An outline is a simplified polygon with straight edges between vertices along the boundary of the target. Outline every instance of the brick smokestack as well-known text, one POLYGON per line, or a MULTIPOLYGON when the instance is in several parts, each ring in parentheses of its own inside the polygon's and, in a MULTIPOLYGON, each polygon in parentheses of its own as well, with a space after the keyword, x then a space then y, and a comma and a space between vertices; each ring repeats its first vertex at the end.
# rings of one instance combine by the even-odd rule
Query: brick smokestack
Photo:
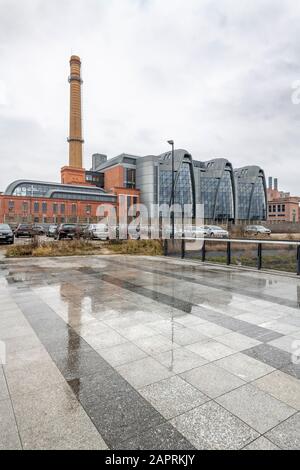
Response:
POLYGON ((69 78, 70 88, 70 121, 69 136, 68 140, 69 144, 69 166, 75 168, 82 168, 82 147, 83 143, 82 134, 81 100, 81 86, 82 82, 81 77, 81 62, 79 57, 72 55, 70 61, 70 74, 69 78))

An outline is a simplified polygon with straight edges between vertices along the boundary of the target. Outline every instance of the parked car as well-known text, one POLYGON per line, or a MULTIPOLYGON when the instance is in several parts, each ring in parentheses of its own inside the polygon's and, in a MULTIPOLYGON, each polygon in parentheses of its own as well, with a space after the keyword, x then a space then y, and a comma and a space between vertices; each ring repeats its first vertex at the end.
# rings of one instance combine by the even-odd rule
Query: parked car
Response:
POLYGON ((107 240, 109 239, 109 229, 108 225, 103 223, 98 223, 100 224, 91 224, 86 227, 85 228, 83 232, 83 237, 86 238, 90 239, 107 240))
POLYGON ((14 234, 12 230, 8 224, 0 224, 0 243, 14 244, 14 234))
POLYGON ((46 235, 48 236, 46 237, 50 237, 55 238, 55 237, 58 227, 57 225, 49 225, 46 235))
POLYGON ((207 230, 207 236, 211 237, 212 238, 228 238, 229 236, 229 232, 225 229, 219 226, 209 225, 208 227, 207 225, 203 227, 207 230))
POLYGON ((203 238, 209 235, 208 230, 205 226, 201 226, 193 225, 192 226, 188 226, 184 227, 184 236, 187 238, 203 238))
POLYGON ((44 235, 45 233, 45 229, 42 225, 34 224, 32 227, 33 232, 38 235, 44 235))
POLYGON ((32 237, 34 236, 34 232, 31 224, 19 224, 16 229, 14 233, 16 238, 23 237, 32 237))
POLYGON ((60 224, 58 227, 54 237, 57 240, 66 239, 70 239, 79 238, 80 236, 80 229, 77 224, 71 224, 65 223, 67 224, 60 224))
POLYGON ((245 233, 254 234, 256 235, 261 234, 265 234, 269 235, 271 234, 271 230, 261 225, 250 225, 245 227, 245 233))

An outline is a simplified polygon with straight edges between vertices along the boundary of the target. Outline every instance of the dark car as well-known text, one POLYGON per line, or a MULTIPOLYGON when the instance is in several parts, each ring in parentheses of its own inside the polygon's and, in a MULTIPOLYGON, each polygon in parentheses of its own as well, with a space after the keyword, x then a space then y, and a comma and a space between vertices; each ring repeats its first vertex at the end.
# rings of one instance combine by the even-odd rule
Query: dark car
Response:
POLYGON ((55 236, 55 239, 59 240, 67 238, 72 239, 81 237, 80 236, 80 229, 77 224, 60 224, 57 229, 55 236))
POLYGON ((49 226, 46 234, 48 238, 49 237, 55 238, 58 228, 58 226, 53 224, 49 226))
POLYGON ((14 233, 16 238, 23 237, 33 237, 34 233, 32 226, 33 225, 27 224, 19 224, 14 233))
POLYGON ((38 235, 44 235, 45 233, 45 229, 42 225, 34 224, 32 227, 33 232, 38 235))
POLYGON ((12 230, 8 224, 0 224, 0 243, 14 244, 14 234, 12 230))

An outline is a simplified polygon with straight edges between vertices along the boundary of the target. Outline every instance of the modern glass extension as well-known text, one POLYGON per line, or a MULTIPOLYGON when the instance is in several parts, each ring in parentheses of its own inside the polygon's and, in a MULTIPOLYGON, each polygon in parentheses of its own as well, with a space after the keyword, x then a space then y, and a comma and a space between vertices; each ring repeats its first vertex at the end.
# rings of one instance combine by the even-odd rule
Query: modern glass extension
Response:
POLYGON ((200 178, 198 178, 199 192, 200 203, 204 204, 204 216, 205 218, 213 221, 234 220, 235 216, 235 192, 232 166, 226 159, 216 159, 211 161, 202 163, 198 168, 200 172, 200 178))
POLYGON ((234 170, 235 176, 237 195, 237 218, 240 220, 265 220, 266 218, 267 201, 265 176, 263 170, 257 166, 250 166, 234 170))

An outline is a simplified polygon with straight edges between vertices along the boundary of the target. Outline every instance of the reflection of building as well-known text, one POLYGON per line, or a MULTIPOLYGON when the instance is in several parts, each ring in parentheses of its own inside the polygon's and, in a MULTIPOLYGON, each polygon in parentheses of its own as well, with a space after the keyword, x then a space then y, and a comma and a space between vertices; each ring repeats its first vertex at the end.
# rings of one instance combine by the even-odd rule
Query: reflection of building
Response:
POLYGON ((299 222, 300 218, 299 209, 300 197, 292 196, 288 193, 278 190, 278 179, 274 177, 274 187, 273 184, 273 178, 269 176, 269 182, 267 191, 268 195, 268 220, 282 221, 287 222, 299 222))
POLYGON ((237 201, 237 208, 236 217, 240 220, 266 220, 266 210, 267 200, 266 185, 264 172, 259 166, 247 166, 235 170, 234 173, 235 177, 237 201))
POLYGON ((222 158, 215 159, 205 162, 194 161, 194 166, 196 185, 197 203, 204 204, 204 218, 213 221, 233 221, 235 218, 235 189, 232 164, 227 160, 222 158))

